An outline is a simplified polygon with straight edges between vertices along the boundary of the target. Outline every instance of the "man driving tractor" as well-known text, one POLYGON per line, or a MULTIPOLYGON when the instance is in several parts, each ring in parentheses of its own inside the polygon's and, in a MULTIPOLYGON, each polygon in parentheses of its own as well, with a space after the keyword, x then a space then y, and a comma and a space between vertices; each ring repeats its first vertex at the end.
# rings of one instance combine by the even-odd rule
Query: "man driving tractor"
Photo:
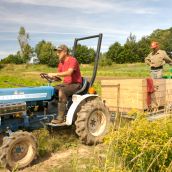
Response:
POLYGON ((64 120, 66 109, 67 98, 72 95, 78 90, 81 88, 82 84, 82 79, 80 71, 79 64, 76 58, 72 57, 69 53, 69 50, 67 46, 63 44, 54 49, 57 53, 58 59, 59 57, 59 62, 58 66, 57 73, 48 73, 49 76, 53 78, 54 77, 63 77, 63 84, 58 85, 55 87, 58 91, 58 95, 59 99, 58 104, 58 114, 57 119, 52 120, 51 122, 54 124, 58 124, 63 122, 64 120))

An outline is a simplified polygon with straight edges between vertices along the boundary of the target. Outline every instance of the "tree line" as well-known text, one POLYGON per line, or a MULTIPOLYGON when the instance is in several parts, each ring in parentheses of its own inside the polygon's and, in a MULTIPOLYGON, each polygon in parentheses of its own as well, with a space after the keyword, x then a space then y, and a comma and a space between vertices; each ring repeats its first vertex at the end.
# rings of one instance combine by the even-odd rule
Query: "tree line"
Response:
POLYGON ((108 52, 107 52, 105 57, 108 59, 112 60, 113 62, 121 64, 122 63, 128 63, 143 62, 145 57, 150 53, 150 43, 153 41, 158 41, 160 45, 160 48, 164 50, 171 55, 172 49, 172 28, 165 30, 156 29, 158 30, 153 31, 153 32, 151 35, 142 37, 137 43, 136 38, 136 36, 132 34, 130 34, 126 41, 124 45, 122 45, 118 42, 116 42, 110 46, 108 52))
MULTIPOLYGON (((107 52, 101 54, 100 64, 104 65, 109 65, 113 63, 119 63, 117 64, 128 63, 143 62, 145 57, 149 54, 150 50, 150 45, 151 41, 158 41, 160 44, 160 48, 166 51, 171 54, 172 50, 172 27, 165 30, 158 29, 154 31, 148 36, 144 36, 138 41, 136 41, 136 36, 131 33, 126 40, 123 46, 118 42, 114 42, 109 48, 107 52)), ((1 64, 11 63, 20 64, 29 62, 31 58, 36 57, 37 62, 41 64, 46 64, 50 66, 54 67, 58 64, 58 59, 54 51, 55 46, 50 42, 43 40, 37 43, 34 48, 30 46, 28 42, 29 34, 26 32, 24 27, 20 27, 18 38, 21 50, 14 54, 10 54, 5 58, 1 60, 1 64)), ((95 50, 84 45, 79 44, 76 49, 75 56, 78 59, 79 63, 85 64, 89 64, 94 62, 95 50)), ((72 53, 71 49, 70 50, 72 53)))

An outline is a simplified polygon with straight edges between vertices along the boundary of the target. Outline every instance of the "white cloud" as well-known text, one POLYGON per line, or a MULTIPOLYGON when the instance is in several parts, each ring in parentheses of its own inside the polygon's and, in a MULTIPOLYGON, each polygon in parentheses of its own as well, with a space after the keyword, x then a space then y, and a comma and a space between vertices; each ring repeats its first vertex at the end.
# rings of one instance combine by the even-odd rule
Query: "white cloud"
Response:
POLYGON ((80 9, 88 11, 92 11, 93 10, 99 12, 107 11, 108 10, 112 9, 111 3, 105 2, 98 0, 89 0, 85 1, 77 0, 62 0, 64 1, 58 0, 48 0, 50 1, 44 0, 13 0, 7 0, 6 2, 8 1, 8 3, 18 3, 34 5, 41 6, 47 6, 58 7, 69 8, 76 9, 80 9))
MULTIPOLYGON (((125 35, 129 33, 128 29, 124 25, 124 29, 121 29, 118 25, 113 27, 117 29, 112 29, 113 23, 109 27, 104 25, 104 22, 96 22, 95 20, 100 21, 98 16, 94 16, 94 21, 92 18, 87 18, 83 15, 76 15, 72 19, 70 15, 64 16, 60 13, 58 20, 50 13, 46 13, 42 12, 41 14, 37 14, 36 11, 29 13, 25 13, 25 11, 19 13, 17 10, 9 11, 3 8, 0 11, 0 20, 1 24, 4 23, 10 23, 14 25, 23 26, 29 26, 29 33, 36 32, 40 33, 40 32, 49 34, 53 33, 56 29, 58 34, 72 34, 76 31, 80 33, 90 34, 94 33, 101 32, 112 35, 113 34, 120 34, 125 35), (68 29, 67 25, 70 25, 68 29)), ((44 0, 0 0, 2 1, 10 3, 30 4, 39 6, 44 5, 42 6, 62 7, 76 9, 80 9, 80 12, 95 13, 106 12, 107 14, 111 14, 111 16, 115 16, 116 13, 126 12, 130 13, 143 14, 152 14, 156 13, 156 10, 151 8, 139 6, 139 3, 133 6, 133 0, 131 4, 127 1, 113 1, 91 0, 84 1, 78 0, 48 0, 50 1, 44 0)), ((14 31, 14 27, 5 27, 1 26, 1 31, 14 31)), ((16 30, 20 27, 15 27, 16 30)), ((23 9, 24 11, 24 6, 23 9)))
MULTIPOLYGON (((0 0, 0 51, 0 57, 6 52, 1 50, 8 50, 9 44, 11 49, 17 49, 16 44, 19 45, 16 38, 19 30, 19 26, 24 26, 26 30, 30 35, 30 40, 32 44, 34 44, 43 39, 57 43, 60 41, 65 41, 68 43, 67 39, 69 39, 71 44, 73 43, 73 38, 83 36, 91 35, 100 33, 100 32, 104 34, 103 39, 102 49, 107 49, 110 44, 116 42, 124 43, 131 32, 136 35, 137 39, 149 34, 154 30, 158 28, 166 28, 171 27, 171 20, 170 22, 171 12, 170 6, 171 0, 165 3, 160 0, 89 0, 85 1, 81 0, 11 0, 0 0), (161 17, 164 21, 159 23, 161 17), (16 43, 13 42, 16 39, 16 43)), ((5 53, 9 54, 9 52, 5 53)))
MULTIPOLYGON (((117 13, 122 12, 126 12, 140 14, 155 14, 156 12, 155 8, 150 8, 142 6, 137 3, 138 5, 136 6, 135 7, 135 3, 131 3, 130 1, 120 1, 116 0, 112 1, 94 0, 89 0, 85 1, 81 0, 62 0, 64 1, 58 0, 48 0, 50 1, 44 0, 11 0, 4 0, 5 2, 12 3, 29 4, 31 5, 42 6, 61 7, 71 9, 79 9, 86 13, 93 13, 112 12, 117 13)), ((134 2, 139 2, 137 1, 136 1, 134 2)), ((151 0, 153 1, 155 0, 151 0)))
MULTIPOLYGON (((123 35, 128 33, 128 31, 123 30, 119 29, 115 29, 104 26, 104 23, 96 23, 93 21, 88 19, 82 20, 82 17, 81 19, 77 19, 74 23, 70 28, 70 30, 77 30, 77 31, 77 32, 73 32, 71 31, 67 32, 63 29, 60 28, 66 28, 66 27, 70 22, 70 16, 69 18, 65 20, 62 18, 63 19, 58 19, 58 21, 57 23, 55 18, 50 18, 45 14, 44 13, 42 17, 38 16, 35 16, 35 17, 28 15, 13 14, 5 13, 4 15, 3 13, 3 18, 0 19, 0 21, 7 21, 10 23, 17 23, 22 26, 24 25, 31 26, 35 25, 35 29, 34 30, 30 30, 29 33, 36 33, 55 34, 64 34, 62 35, 71 34, 82 34, 83 32, 86 34, 92 34, 102 32, 108 34, 123 34, 123 35), (59 28, 57 32, 53 31, 56 30, 53 28, 59 28), (80 30, 79 33, 78 30, 79 30, 80 30), (36 26, 37 24, 37 28, 36 26), (41 26, 41 30, 40 28, 41 26)), ((4 31, 12 32, 14 31, 13 28, 4 28, 4 30, 1 29, 1 32, 6 32, 4 31)), ((0 13, 1 15, 1 11, 0 13)))

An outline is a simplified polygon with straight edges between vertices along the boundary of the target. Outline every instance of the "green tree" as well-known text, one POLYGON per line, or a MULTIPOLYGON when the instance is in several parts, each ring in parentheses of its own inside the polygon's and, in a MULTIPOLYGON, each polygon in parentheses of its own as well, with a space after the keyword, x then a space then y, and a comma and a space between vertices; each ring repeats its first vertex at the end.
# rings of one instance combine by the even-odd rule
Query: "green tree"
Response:
POLYGON ((161 48, 168 52, 172 52, 172 26, 171 28, 164 30, 156 29, 158 30, 153 31, 153 33, 149 36, 151 40, 158 41, 160 44, 160 48, 161 48))
POLYGON ((130 34, 128 38, 127 37, 126 43, 122 46, 120 43, 116 42, 112 45, 110 47, 107 53, 107 58, 112 60, 113 62, 121 64, 123 63, 127 63, 142 62, 144 61, 144 57, 149 53, 150 49, 149 50, 150 41, 147 37, 143 37, 140 42, 136 42, 136 36, 131 33, 130 34))
POLYGON ((23 59, 21 57, 19 52, 16 52, 18 53, 14 55, 12 54, 8 55, 7 57, 1 60, 1 64, 10 64, 8 63, 17 64, 22 64, 23 63, 23 59))
POLYGON ((110 46, 109 49, 106 54, 106 58, 111 60, 116 63, 121 63, 122 61, 121 57, 119 55, 123 50, 123 48, 120 43, 116 42, 110 46))
POLYGON ((42 41, 38 43, 35 47, 35 51, 37 55, 37 59, 38 58, 40 63, 43 64, 48 64, 49 66, 53 66, 53 67, 57 66, 57 59, 58 59, 54 51, 54 45, 53 47, 52 43, 44 41, 43 39, 42 41))
POLYGON ((25 46, 28 44, 29 34, 27 33, 26 32, 24 27, 20 27, 18 35, 18 40, 20 45, 21 51, 22 53, 23 51, 25 46))
POLYGON ((33 52, 33 50, 30 45, 26 44, 23 48, 22 58, 24 63, 26 63, 31 59, 33 52))
POLYGON ((138 63, 139 62, 144 62, 145 57, 150 53, 150 39, 147 37, 142 37, 142 38, 137 44, 138 48, 137 49, 137 53, 139 57, 138 63))
POLYGON ((90 48, 90 49, 86 46, 85 46, 78 44, 77 49, 76 47, 75 57, 77 58, 78 62, 84 64, 88 64, 94 62, 95 53, 94 49, 90 48))
POLYGON ((107 53, 101 53, 100 56, 99 65, 102 66, 111 66, 112 64, 112 60, 109 58, 107 58, 107 53))
POLYGON ((130 33, 129 37, 127 39, 125 44, 124 45, 125 58, 124 56, 125 60, 125 63, 132 63, 137 62, 139 61, 139 57, 137 53, 137 49, 138 47, 136 41, 136 36, 131 33, 130 33))
POLYGON ((24 27, 20 27, 18 35, 18 39, 20 46, 21 50, 20 55, 23 59, 23 63, 27 63, 31 58, 33 54, 33 51, 30 45, 28 44, 29 34, 27 33, 26 32, 24 27))

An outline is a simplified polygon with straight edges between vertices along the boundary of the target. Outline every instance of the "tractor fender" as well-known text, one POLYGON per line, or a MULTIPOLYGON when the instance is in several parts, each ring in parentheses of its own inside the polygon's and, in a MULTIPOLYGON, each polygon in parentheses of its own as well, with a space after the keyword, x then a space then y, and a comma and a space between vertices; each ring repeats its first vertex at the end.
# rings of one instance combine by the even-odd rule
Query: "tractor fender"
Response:
POLYGON ((73 103, 72 104, 69 109, 67 113, 66 120, 66 125, 72 125, 73 120, 74 116, 77 111, 77 110, 83 101, 86 100, 90 98, 98 97, 98 95, 92 94, 87 94, 83 95, 73 95, 72 98, 73 103))

